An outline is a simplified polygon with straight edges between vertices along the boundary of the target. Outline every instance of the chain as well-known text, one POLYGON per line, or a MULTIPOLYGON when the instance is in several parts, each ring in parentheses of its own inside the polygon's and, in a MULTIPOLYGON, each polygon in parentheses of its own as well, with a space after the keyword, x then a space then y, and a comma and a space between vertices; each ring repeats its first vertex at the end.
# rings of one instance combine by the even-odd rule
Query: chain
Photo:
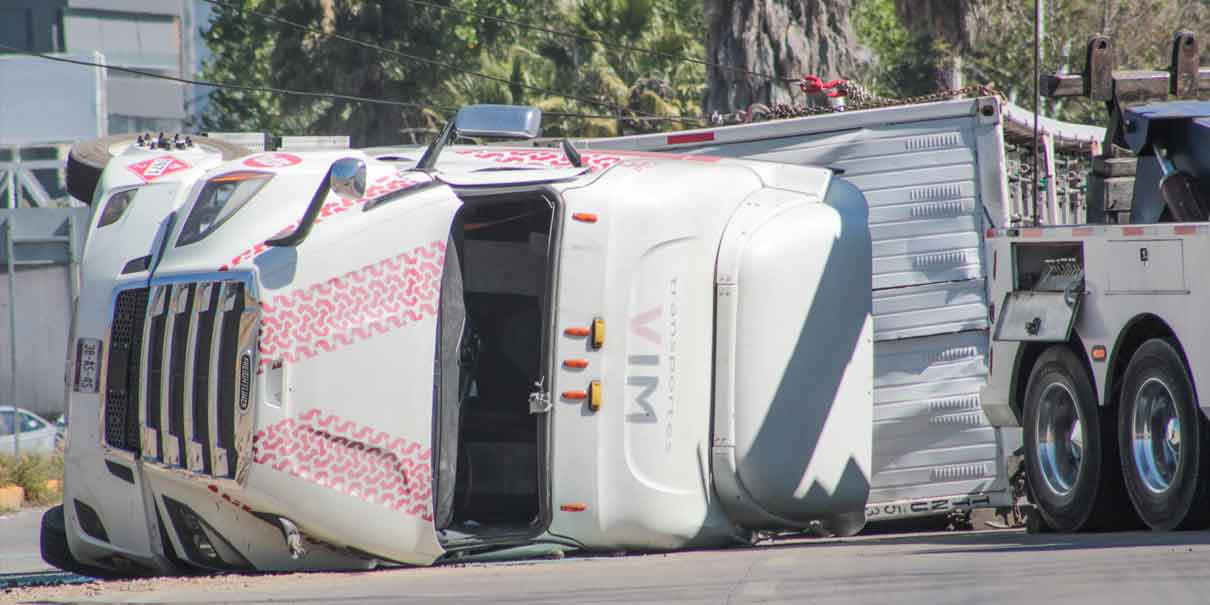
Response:
POLYGON ((994 96, 1006 102, 1006 96, 990 85, 982 84, 966 86, 954 89, 945 89, 928 94, 909 97, 895 98, 880 97, 855 82, 850 81, 845 84, 846 100, 845 106, 817 105, 798 105, 776 104, 771 107, 760 104, 751 105, 748 110, 725 115, 716 113, 710 120, 716 125, 731 123, 740 123, 772 119, 784 119, 859 110, 911 105, 949 100, 956 98, 994 96))

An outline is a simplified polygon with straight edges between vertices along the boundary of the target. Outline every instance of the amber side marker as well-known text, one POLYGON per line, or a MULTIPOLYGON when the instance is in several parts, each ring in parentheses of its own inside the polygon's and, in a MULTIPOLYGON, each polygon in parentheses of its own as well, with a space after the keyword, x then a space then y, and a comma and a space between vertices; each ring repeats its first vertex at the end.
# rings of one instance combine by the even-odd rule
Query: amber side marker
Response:
POLYGON ((586 337, 590 335, 591 331, 588 327, 569 327, 564 330, 564 335, 571 337, 586 337))
POLYGON ((601 318, 595 318, 592 323, 591 334, 592 348, 597 349, 602 348, 605 340, 605 321, 601 318))
POLYGON ((589 364, 587 359, 568 359, 563 362, 564 367, 572 369, 583 369, 587 368, 589 364))
POLYGON ((600 380, 595 380, 590 383, 589 392, 589 408, 594 412, 599 411, 603 401, 602 386, 600 380))
POLYGON ((564 399, 575 400, 583 400, 588 398, 588 392, 581 390, 571 390, 562 392, 562 396, 564 399))
POLYGON ((568 503, 560 505, 560 510, 566 512, 582 512, 587 509, 587 505, 583 503, 568 503))
POLYGON ((572 218, 577 221, 588 223, 595 223, 598 221, 598 217, 596 214, 583 212, 573 213, 572 218))
POLYGON ((1094 345, 1091 350, 1092 359, 1099 362, 1107 360, 1107 351, 1105 346, 1101 345, 1094 345))

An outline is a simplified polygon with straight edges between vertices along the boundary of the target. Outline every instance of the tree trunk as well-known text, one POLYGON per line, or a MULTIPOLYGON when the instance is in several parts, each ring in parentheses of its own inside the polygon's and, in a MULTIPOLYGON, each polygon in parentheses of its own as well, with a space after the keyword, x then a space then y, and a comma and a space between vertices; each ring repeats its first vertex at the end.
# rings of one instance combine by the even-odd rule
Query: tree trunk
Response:
POLYGON ((974 0, 895 0, 896 12, 911 36, 923 36, 939 44, 933 44, 937 52, 933 63, 934 73, 934 87, 939 88, 957 88, 962 85, 961 68, 961 57, 973 47, 975 28, 973 6, 974 0))
POLYGON ((707 60, 714 64, 738 68, 777 77, 773 79, 724 68, 708 67, 704 109, 707 114, 716 111, 725 113, 743 109, 756 102, 768 104, 803 102, 804 96, 798 89, 797 79, 806 74, 814 74, 826 79, 852 76, 856 63, 854 52, 856 41, 850 18, 853 0, 705 0, 705 15, 708 26, 707 60))

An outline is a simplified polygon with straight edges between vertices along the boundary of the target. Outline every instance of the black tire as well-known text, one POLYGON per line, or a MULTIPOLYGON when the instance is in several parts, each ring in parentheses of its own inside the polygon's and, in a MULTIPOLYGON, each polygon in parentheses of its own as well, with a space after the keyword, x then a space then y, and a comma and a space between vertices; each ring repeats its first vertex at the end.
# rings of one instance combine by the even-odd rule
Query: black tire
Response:
POLYGON ((66 523, 63 506, 59 505, 47 510, 42 517, 40 537, 40 550, 42 559, 47 563, 59 569, 73 573, 100 579, 112 579, 123 577, 112 571, 82 564, 75 559, 70 550, 66 534, 66 523))
POLYGON ((1210 524, 1210 508, 1207 504, 1210 493, 1210 427, 1200 411, 1183 357, 1173 342, 1158 338, 1145 341, 1131 358, 1123 376, 1119 408, 1118 437, 1125 483, 1134 508, 1145 524, 1153 530, 1200 529, 1210 524), (1148 430, 1165 431, 1173 428, 1161 419, 1166 415, 1156 407, 1174 411, 1179 424, 1179 453, 1167 479, 1162 478, 1162 473, 1154 463, 1146 475, 1143 470, 1165 446, 1167 434, 1157 435, 1157 439, 1141 439, 1136 446, 1135 438, 1138 417, 1148 430), (1168 395, 1171 406, 1155 403, 1168 395))
MULTIPOLYGON (((69 152, 66 167, 66 181, 68 193, 73 197, 91 206, 97 184, 106 165, 114 156, 111 151, 115 146, 133 141, 140 135, 136 134, 123 134, 82 141, 73 145, 69 152)), ((221 140, 198 136, 191 137, 195 145, 221 154, 224 161, 235 159, 250 154, 251 150, 221 140)))
POLYGON ((1138 526, 1122 483, 1114 422, 1103 422, 1090 379, 1082 363, 1068 347, 1057 344, 1041 354, 1031 372, 1024 402, 1024 423, 1025 459, 1027 478, 1036 508, 1046 526, 1058 532, 1113 530, 1138 526), (1062 444, 1075 442, 1063 438, 1070 434, 1082 437, 1082 446, 1073 447, 1062 444), (1064 421, 1071 416, 1052 410, 1068 410, 1078 414, 1078 424, 1064 421), (1045 450, 1040 447, 1040 441, 1051 445, 1045 450), (1048 458, 1043 451, 1056 452, 1048 458))

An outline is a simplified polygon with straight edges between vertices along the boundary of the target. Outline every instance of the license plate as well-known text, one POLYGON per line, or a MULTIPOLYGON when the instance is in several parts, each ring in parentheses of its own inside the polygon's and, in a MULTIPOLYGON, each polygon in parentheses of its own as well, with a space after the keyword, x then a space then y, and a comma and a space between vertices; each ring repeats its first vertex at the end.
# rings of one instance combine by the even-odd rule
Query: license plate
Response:
POLYGON ((75 391, 85 393, 94 393, 98 391, 101 350, 101 340, 95 339, 82 338, 78 340, 75 367, 75 382, 74 387, 75 391))

